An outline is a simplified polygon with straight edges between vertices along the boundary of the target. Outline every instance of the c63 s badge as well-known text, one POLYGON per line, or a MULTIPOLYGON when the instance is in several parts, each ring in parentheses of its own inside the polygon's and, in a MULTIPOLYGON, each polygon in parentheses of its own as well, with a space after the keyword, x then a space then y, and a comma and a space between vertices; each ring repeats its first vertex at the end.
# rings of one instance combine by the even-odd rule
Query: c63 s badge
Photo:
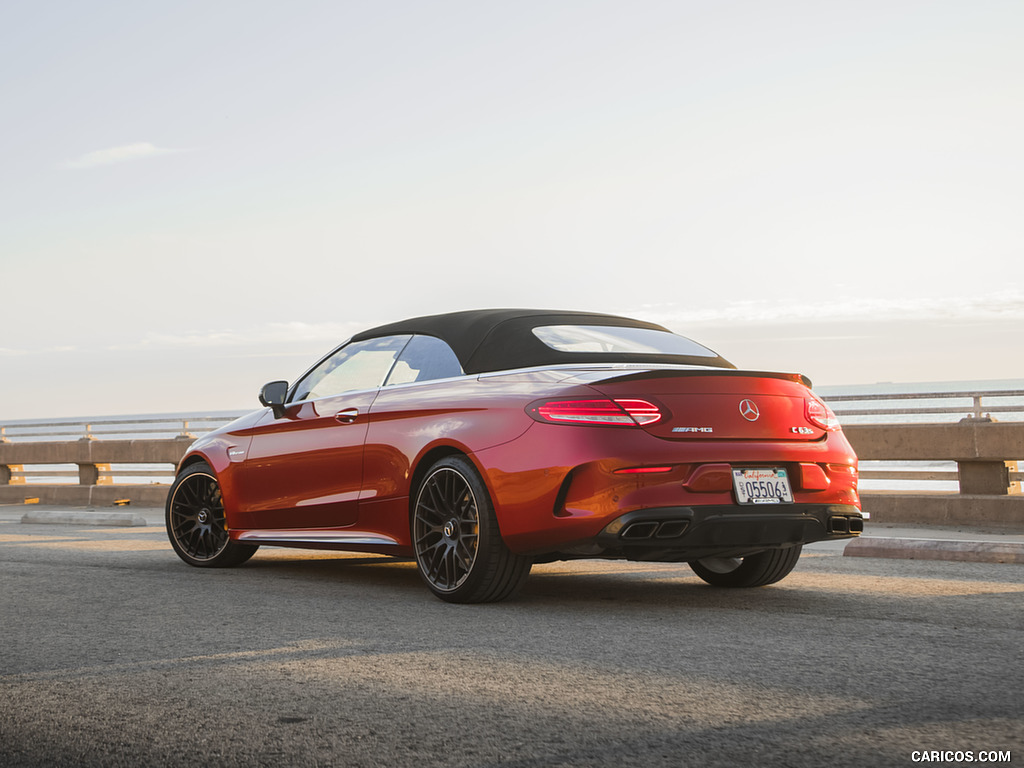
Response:
POLYGON ((676 427, 672 429, 672 433, 714 433, 714 427, 676 427))

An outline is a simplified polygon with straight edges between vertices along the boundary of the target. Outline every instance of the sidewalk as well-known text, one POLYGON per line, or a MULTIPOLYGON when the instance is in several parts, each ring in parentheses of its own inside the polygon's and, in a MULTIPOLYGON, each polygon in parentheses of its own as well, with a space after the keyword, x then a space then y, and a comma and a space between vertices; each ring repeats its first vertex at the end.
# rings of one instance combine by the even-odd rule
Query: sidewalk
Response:
MULTIPOLYGON (((948 527, 873 523, 867 521, 865 534, 855 539, 822 542, 806 545, 803 550, 808 553, 837 554, 853 557, 872 557, 1024 564, 1024 532, 988 526, 978 527, 954 526, 948 527)), ((120 507, 88 508, 17 504, 0 506, 0 523, 14 523, 66 525, 127 526, 164 526, 164 509, 152 507, 120 507)))
POLYGON ((873 523, 867 521, 865 533, 856 539, 814 543, 804 547, 804 552, 839 553, 849 557, 870 557, 1024 564, 1024 532, 989 526, 934 526, 873 523))
POLYGON ((155 507, 77 507, 30 504, 0 504, 0 522, 22 522, 30 524, 77 525, 130 527, 135 526, 164 526, 164 509, 155 507))

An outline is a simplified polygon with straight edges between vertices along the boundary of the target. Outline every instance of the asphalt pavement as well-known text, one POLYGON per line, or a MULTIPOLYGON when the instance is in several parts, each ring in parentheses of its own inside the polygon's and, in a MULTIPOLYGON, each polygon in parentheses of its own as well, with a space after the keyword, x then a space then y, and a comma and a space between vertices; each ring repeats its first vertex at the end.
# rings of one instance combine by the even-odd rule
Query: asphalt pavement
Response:
MULTIPOLYGON (((241 568, 189 568, 170 551, 159 510, 117 511, 141 518, 145 525, 22 522, 26 509, 0 509, 0 766, 312 766, 414 768, 676 768, 716 766, 905 766, 937 753, 1019 763, 1024 757, 1024 717, 1021 710, 1024 568, 1006 564, 847 557, 834 545, 812 545, 788 577, 772 587, 744 591, 707 587, 683 564, 586 561, 538 565, 514 600, 492 605, 447 605, 429 595, 411 562, 376 556, 265 547, 241 568)), ((886 538, 940 537, 953 544, 987 536, 1022 537, 978 531, 885 528, 886 538)))
MULTIPOLYGON (((683 565, 585 560, 536 566, 521 594, 504 604, 452 606, 432 598, 410 562, 378 556, 265 547, 241 568, 193 569, 179 561, 167 543, 160 510, 122 510, 121 525, 23 522, 25 507, 0 509, 0 766, 335 766, 339 768, 680 768, 714 766, 906 766, 918 763, 1021 762, 1024 758, 1024 665, 1024 568, 999 563, 843 556, 842 542, 809 546, 792 574, 770 587, 742 591, 708 587, 683 565)), ((998 541, 1021 545, 1022 535, 995 531, 878 527, 861 540, 998 541)))

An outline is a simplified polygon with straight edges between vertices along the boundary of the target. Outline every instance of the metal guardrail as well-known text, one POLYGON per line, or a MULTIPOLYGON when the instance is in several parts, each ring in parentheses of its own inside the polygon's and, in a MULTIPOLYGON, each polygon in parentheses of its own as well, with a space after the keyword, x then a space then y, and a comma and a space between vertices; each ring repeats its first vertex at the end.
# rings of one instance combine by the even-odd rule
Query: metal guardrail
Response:
MULTIPOLYGON (((1024 403, 1024 390, 975 390, 971 391, 855 394, 822 397, 841 419, 858 416, 857 423, 864 423, 860 417, 877 417, 889 423, 900 423, 897 417, 906 416, 918 417, 932 415, 939 417, 960 416, 981 419, 996 415, 1024 413, 1024 404, 992 402, 996 400, 1009 398, 1024 403), (945 406, 908 407, 899 403, 918 401, 948 401, 952 400, 969 401, 959 405, 945 406), (859 404, 854 407, 843 407, 847 403, 859 404), (894 402, 898 407, 883 407, 894 402), (857 407, 869 403, 871 407, 857 407)), ((246 413, 241 411, 233 413, 199 414, 132 418, 128 417, 80 420, 21 422, 0 424, 0 441, 25 440, 47 440, 72 438, 111 439, 143 435, 151 439, 176 438, 193 438, 222 426, 246 413)))
POLYGON ((233 414, 193 415, 174 417, 95 419, 72 421, 53 421, 23 422, 0 424, 0 441, 21 440, 45 440, 72 437, 86 439, 110 439, 144 435, 150 439, 193 438, 222 426, 237 418, 241 413, 233 414))
POLYGON ((998 398, 1013 398, 1024 401, 1024 390, 988 390, 984 391, 963 391, 945 392, 868 394, 832 396, 823 398, 840 418, 847 416, 963 415, 978 419, 995 414, 1024 413, 1024 405, 998 403, 986 405, 983 401, 998 398), (835 407, 834 404, 851 402, 864 403, 933 400, 948 400, 951 399, 971 400, 971 407, 960 406, 901 407, 891 408, 851 408, 835 407))
MULTIPOLYGON (((986 390, 981 391, 926 392, 842 395, 822 397, 840 418, 872 416, 886 417, 934 415, 939 416, 961 415, 980 419, 990 415, 1024 413, 1024 404, 991 403, 991 400, 1012 398, 1024 403, 1024 390, 986 390), (970 401, 972 405, 912 407, 842 407, 842 403, 897 403, 904 401, 951 400, 956 399, 970 401)), ((67 438, 106 439, 143 434, 153 439, 197 436, 213 430, 243 415, 245 410, 233 413, 195 414, 160 417, 120 418, 56 421, 23 422, 0 424, 0 441, 67 438)))

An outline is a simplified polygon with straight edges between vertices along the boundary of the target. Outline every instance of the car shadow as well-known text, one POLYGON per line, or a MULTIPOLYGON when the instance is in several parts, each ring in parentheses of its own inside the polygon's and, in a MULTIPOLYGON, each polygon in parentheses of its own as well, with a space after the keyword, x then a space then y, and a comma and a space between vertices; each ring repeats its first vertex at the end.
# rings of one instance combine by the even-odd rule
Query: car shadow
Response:
MULTIPOLYGON (((521 591, 505 602, 470 606, 448 605, 448 609, 506 611, 515 614, 554 611, 609 612, 649 617, 683 610, 691 613, 714 612, 768 612, 781 615, 815 614, 823 618, 874 620, 896 615, 929 623, 938 615, 950 620, 963 613, 963 622, 970 622, 966 614, 980 603, 1016 602, 1024 591, 1019 584, 959 581, 952 568, 943 588, 935 591, 927 578, 866 576, 855 573, 825 573, 799 567, 783 581, 768 586, 749 589, 716 588, 703 582, 684 564, 610 563, 602 560, 536 565, 521 591)), ((222 574, 245 580, 302 581, 304 593, 325 597, 336 596, 339 585, 375 599, 420 599, 441 606, 427 591, 412 560, 385 556, 311 550, 272 550, 262 551, 246 564, 222 574)))

